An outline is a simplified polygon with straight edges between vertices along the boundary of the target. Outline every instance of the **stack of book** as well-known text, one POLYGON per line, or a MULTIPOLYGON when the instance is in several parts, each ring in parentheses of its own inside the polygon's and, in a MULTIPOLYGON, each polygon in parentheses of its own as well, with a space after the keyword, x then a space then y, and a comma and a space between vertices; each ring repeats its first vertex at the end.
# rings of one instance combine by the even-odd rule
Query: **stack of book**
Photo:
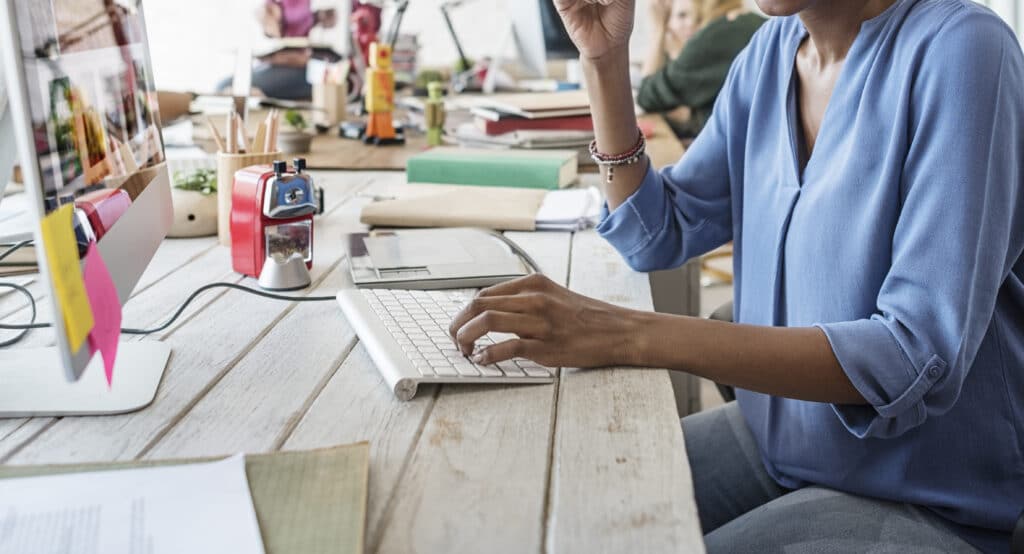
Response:
POLYGON ((567 91, 561 92, 504 95, 484 97, 471 109, 473 121, 458 125, 454 137, 461 146, 477 148, 541 150, 571 150, 577 152, 579 163, 584 165, 593 163, 587 150, 594 137, 588 97, 584 91, 567 91))

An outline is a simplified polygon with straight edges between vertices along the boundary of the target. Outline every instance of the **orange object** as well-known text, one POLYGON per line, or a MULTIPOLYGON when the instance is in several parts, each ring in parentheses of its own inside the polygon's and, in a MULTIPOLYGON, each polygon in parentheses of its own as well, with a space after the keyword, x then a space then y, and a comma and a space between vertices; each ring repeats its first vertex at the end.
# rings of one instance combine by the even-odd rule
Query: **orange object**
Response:
POLYGON ((394 75, 391 62, 391 49, 388 45, 375 42, 370 45, 370 60, 371 64, 367 71, 365 98, 365 107, 368 114, 367 128, 364 137, 365 142, 379 145, 404 143, 404 138, 400 137, 393 126, 394 94, 395 88, 394 75))

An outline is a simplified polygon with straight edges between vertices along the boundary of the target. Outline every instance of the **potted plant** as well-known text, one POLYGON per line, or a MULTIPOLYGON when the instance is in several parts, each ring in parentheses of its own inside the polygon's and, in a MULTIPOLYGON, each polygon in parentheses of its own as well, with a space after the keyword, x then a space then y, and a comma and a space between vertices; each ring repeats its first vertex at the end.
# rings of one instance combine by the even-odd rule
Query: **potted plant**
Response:
POLYGON ((278 134, 277 146, 282 153, 291 154, 309 153, 311 143, 313 138, 313 134, 308 132, 309 124, 301 113, 295 110, 287 110, 284 115, 284 119, 289 128, 278 134))
POLYGON ((199 169, 192 171, 175 171, 173 176, 172 199, 174 214, 172 225, 167 236, 178 238, 210 236, 217 234, 218 203, 217 198, 217 172, 213 169, 199 169))

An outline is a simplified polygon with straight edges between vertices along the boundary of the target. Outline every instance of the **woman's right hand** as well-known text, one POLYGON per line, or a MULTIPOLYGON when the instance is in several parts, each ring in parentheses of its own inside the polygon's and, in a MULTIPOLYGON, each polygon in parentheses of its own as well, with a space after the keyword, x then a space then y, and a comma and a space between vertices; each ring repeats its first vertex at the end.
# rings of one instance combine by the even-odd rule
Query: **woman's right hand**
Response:
POLYGON ((672 0, 649 0, 648 11, 653 28, 657 31, 664 32, 671 14, 672 8, 672 0))
POLYGON ((555 4, 570 36, 583 57, 593 60, 601 59, 610 53, 626 48, 633 28, 635 0, 555 0, 555 4))

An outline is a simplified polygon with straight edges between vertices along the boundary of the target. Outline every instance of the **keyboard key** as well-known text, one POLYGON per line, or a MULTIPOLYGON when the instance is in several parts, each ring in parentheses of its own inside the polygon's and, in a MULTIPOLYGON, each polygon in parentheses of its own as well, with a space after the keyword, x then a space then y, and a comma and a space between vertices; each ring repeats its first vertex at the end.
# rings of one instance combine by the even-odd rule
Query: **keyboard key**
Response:
POLYGON ((419 365, 415 367, 421 375, 425 377, 435 377, 436 375, 433 370, 429 365, 419 365))
POLYGON ((475 377, 480 376, 480 373, 473 364, 463 359, 464 360, 454 362, 453 365, 456 370, 460 375, 468 377, 475 377))
POLYGON ((526 375, 530 377, 541 377, 548 378, 552 376, 550 371, 548 369, 538 366, 536 367, 532 367, 522 368, 526 375))
POLYGON ((518 367, 514 362, 508 361, 499 362, 495 365, 504 372, 506 376, 513 377, 525 377, 526 375, 523 370, 518 367))
POLYGON ((484 377, 505 377, 504 373, 499 369, 493 366, 489 366, 475 365, 475 366, 480 372, 484 377))
POLYGON ((458 372, 452 366, 445 364, 439 364, 437 365, 433 365, 431 366, 434 372, 439 376, 449 376, 453 377, 458 376, 458 372))

